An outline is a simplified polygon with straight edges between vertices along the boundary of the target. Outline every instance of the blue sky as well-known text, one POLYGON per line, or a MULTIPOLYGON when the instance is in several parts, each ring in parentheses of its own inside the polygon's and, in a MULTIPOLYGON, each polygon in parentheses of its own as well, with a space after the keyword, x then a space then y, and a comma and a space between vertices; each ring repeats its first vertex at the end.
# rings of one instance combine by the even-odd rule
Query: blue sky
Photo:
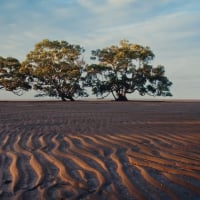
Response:
MULTIPOLYGON (((84 58, 88 59, 91 49, 103 48, 112 45, 117 45, 121 39, 126 39, 133 43, 138 43, 145 46, 150 46, 156 56, 153 63, 155 65, 161 64, 165 66, 167 76, 173 83, 172 92, 173 98, 184 99, 200 99, 200 1, 198 0, 108 0, 7 0, 0 0, 0 56, 6 57, 10 56, 18 58, 21 61, 25 59, 27 53, 34 48, 35 44, 46 38, 52 40, 64 40, 74 44, 79 44, 85 48, 87 53, 84 58)), ((17 98, 18 97, 6 92, 0 91, 0 99, 17 98)), ((33 98, 34 94, 29 92, 20 98, 33 98)))

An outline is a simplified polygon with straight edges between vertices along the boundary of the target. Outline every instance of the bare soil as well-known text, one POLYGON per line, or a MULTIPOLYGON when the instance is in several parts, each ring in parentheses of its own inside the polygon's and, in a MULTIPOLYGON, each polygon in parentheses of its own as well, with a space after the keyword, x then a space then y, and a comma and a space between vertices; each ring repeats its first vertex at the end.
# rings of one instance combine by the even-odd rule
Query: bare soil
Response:
POLYGON ((39 200, 78 199, 104 200, 149 199, 170 199, 195 200, 200 199, 200 102, 170 102, 165 101, 161 102, 83 102, 0 102, 0 199, 35 199, 39 200))

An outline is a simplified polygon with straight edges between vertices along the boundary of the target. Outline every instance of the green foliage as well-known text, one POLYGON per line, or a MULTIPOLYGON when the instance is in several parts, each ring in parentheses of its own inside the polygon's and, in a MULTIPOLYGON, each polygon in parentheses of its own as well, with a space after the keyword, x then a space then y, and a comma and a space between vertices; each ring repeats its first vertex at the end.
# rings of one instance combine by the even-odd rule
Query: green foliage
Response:
POLYGON ((27 54, 26 59, 22 64, 17 59, 10 57, 6 58, 0 57, 0 89, 4 89, 19 95, 23 94, 23 92, 32 88, 40 92, 37 96, 51 96, 61 98, 63 101, 68 99, 73 101, 75 97, 84 96, 88 96, 84 89, 84 86, 91 87, 94 94, 98 96, 105 97, 111 93, 116 100, 127 100, 126 95, 137 91, 140 95, 165 96, 173 96, 170 92, 170 87, 172 84, 165 75, 165 71, 164 66, 160 66, 154 67, 150 64, 154 57, 154 55, 150 48, 135 44, 130 43, 126 40, 121 40, 119 46, 112 46, 101 49, 93 50, 92 53, 91 59, 95 61, 94 64, 88 65, 85 68, 85 64, 81 57, 84 49, 78 45, 72 45, 65 41, 51 41, 46 39, 36 44, 34 50, 27 54), (82 74, 86 74, 85 78, 82 74))
POLYGON ((74 97, 83 96, 87 96, 81 84, 82 73, 84 64, 83 60, 80 59, 81 54, 84 52, 84 49, 78 45, 72 45, 65 41, 54 41, 44 40, 39 43, 35 45, 35 49, 28 54, 26 59, 23 64, 23 70, 28 74, 31 79, 33 84, 33 88, 40 91, 39 97, 44 95, 51 96, 61 98, 63 101, 67 99, 74 101, 74 97))
POLYGON ((10 91, 17 95, 21 95, 26 91, 32 88, 30 86, 28 81, 26 75, 20 71, 21 65, 19 61, 15 58, 11 57, 7 57, 7 58, 0 57, 0 89, 5 89, 6 91, 10 91))
POLYGON ((87 72, 86 85, 91 87, 94 94, 105 97, 111 93, 116 100, 127 100, 126 95, 128 93, 132 93, 138 91, 141 96, 146 94, 154 96, 171 96, 170 89, 169 89, 172 84, 165 75, 165 71, 163 66, 158 66, 154 68, 153 66, 149 64, 152 59, 153 61, 154 55, 152 51, 151 51, 149 47, 144 47, 140 45, 136 44, 132 44, 125 40, 122 40, 119 46, 113 46, 103 49, 93 50, 91 58, 93 60, 97 60, 99 64, 94 64, 87 66, 86 70, 87 72))

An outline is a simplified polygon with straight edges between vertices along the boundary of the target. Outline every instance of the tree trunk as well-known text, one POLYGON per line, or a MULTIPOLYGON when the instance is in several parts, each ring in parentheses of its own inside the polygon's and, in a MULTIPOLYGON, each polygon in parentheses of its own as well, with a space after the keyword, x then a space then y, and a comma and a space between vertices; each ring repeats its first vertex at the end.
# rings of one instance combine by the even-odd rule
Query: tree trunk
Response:
POLYGON ((66 101, 66 99, 70 100, 71 101, 75 101, 73 97, 69 95, 66 95, 61 93, 60 96, 60 97, 62 101, 66 101))
POLYGON ((66 101, 66 100, 63 96, 61 97, 62 101, 66 101))
POLYGON ((74 97, 72 97, 67 98, 71 101, 76 101, 72 98, 74 97))
POLYGON ((61 97, 62 102, 63 101, 66 101, 66 98, 70 100, 71 101, 75 101, 73 97, 61 97))
POLYGON ((122 94, 118 94, 118 98, 116 98, 116 101, 128 101, 128 100, 126 96, 122 94))

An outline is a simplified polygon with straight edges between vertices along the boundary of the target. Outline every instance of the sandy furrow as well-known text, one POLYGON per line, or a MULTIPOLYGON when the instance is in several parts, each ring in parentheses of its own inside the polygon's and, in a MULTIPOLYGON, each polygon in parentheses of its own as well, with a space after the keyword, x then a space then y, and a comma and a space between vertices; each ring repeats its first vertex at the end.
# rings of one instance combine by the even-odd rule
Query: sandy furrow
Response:
POLYGON ((127 144, 129 144, 133 146, 133 147, 137 147, 142 154, 145 154, 150 156, 154 155, 154 154, 150 148, 149 147, 149 142, 145 137, 145 139, 142 137, 136 138, 134 134, 134 137, 132 137, 125 135, 118 135, 117 137, 109 135, 114 139, 112 140, 115 140, 119 145, 121 141, 123 141, 127 144))
MULTIPOLYGON (((179 158, 179 155, 171 156, 171 153, 169 156, 167 152, 168 151, 173 152, 173 155, 176 151, 175 150, 168 148, 164 147, 163 145, 159 145, 158 142, 155 142, 151 140, 150 141, 156 148, 153 149, 157 149, 160 155, 168 155, 167 157, 157 157, 148 155, 148 156, 143 153, 132 152, 129 148, 128 152, 130 156, 131 155, 140 159, 148 160, 151 161, 165 165, 178 168, 182 170, 184 170, 192 172, 194 170, 200 171, 200 167, 199 165, 194 165, 194 163, 192 160, 187 160, 181 156, 179 158)), ((112 137, 113 140, 119 140, 120 137, 115 138, 112 136, 108 136, 111 137, 112 137)), ((143 148, 141 147, 139 146, 139 148, 143 148)), ((195 162, 195 164, 197 164, 197 162, 195 162)), ((127 140, 126 142, 128 142, 127 140)))
POLYGON ((156 139, 156 142, 161 143, 166 146, 179 146, 184 145, 178 141, 176 141, 172 140, 170 134, 162 133, 164 134, 160 133, 162 134, 153 133, 155 134, 148 134, 134 135, 134 139, 136 136, 136 138, 140 138, 147 141, 150 145, 149 137, 154 138, 155 141, 156 139))
POLYGON ((159 158, 155 157, 153 153, 151 153, 151 147, 146 146, 140 143, 138 145, 132 144, 131 140, 121 139, 118 135, 117 137, 112 135, 111 135, 107 137, 108 139, 109 140, 118 145, 123 147, 127 149, 127 153, 139 155, 141 157, 149 158, 149 159, 153 158, 151 159, 162 162, 167 162, 165 163, 170 165, 170 162, 168 162, 164 160, 160 160, 159 158), (132 151, 131 147, 137 147, 138 149, 142 149, 144 150, 139 152, 132 151), (144 151, 145 148, 146 151, 144 151), (150 153, 145 153, 148 152, 150 153))
POLYGON ((140 153, 134 152, 133 151, 129 149, 127 152, 127 155, 129 155, 145 161, 147 162, 151 161, 149 162, 154 162, 158 164, 163 165, 170 167, 173 167, 173 169, 175 165, 175 161, 169 161, 158 157, 145 155, 140 153))
MULTIPOLYGON (((107 151, 109 148, 110 152, 109 155, 108 155, 104 153, 103 154, 108 156, 113 162, 116 166, 117 168, 118 166, 116 162, 115 164, 115 162, 111 157, 112 154, 116 154, 116 151, 117 147, 115 145, 108 143, 105 141, 101 141, 101 140, 96 134, 95 138, 94 136, 90 136, 89 135, 85 136, 82 137, 86 138, 89 138, 92 142, 93 140, 94 145, 99 149, 105 149, 106 146, 107 151)), ((118 192, 118 190, 115 185, 116 184, 112 184, 112 189, 113 189, 112 193, 116 195, 115 196, 119 197, 115 199, 117 199, 122 195, 118 192)), ((118 175, 118 176, 121 180, 121 175, 119 174, 118 175)), ((132 191, 137 191, 137 194, 138 192, 136 188, 132 191)), ((116 172, 113 172, 113 168, 112 171, 112 173, 114 173, 116 172)), ((112 181, 112 177, 111 175, 111 179, 112 181)), ((125 185, 124 185, 125 187, 127 186, 125 185)), ((140 196, 140 195, 141 194, 137 195, 140 196)), ((119 172, 119 167, 118 170, 119 172)), ((115 160, 115 157, 114 158, 115 160)))
POLYGON ((31 148, 28 150, 35 150, 39 148, 41 148, 41 143, 40 145, 39 137, 41 137, 45 135, 47 133, 43 133, 42 135, 42 133, 35 132, 31 133, 29 138, 27 139, 26 146, 31 148))
MULTIPOLYGON (((79 148, 81 147, 77 148, 76 146, 76 152, 77 152, 81 155, 87 157, 91 159, 97 163, 98 163, 105 172, 108 173, 108 170, 106 166, 105 165, 104 161, 100 159, 89 151, 91 147, 91 145, 86 142, 83 138, 79 136, 75 136, 69 135, 69 137, 73 139, 74 138, 79 140, 82 144, 84 148, 79 148)), ((93 147, 92 147, 93 149, 95 148, 93 147)))
POLYGON ((17 134, 15 133, 9 133, 8 135, 8 139, 5 141, 7 142, 2 145, 2 150, 7 151, 13 151, 13 144, 15 143, 17 136, 17 134))
POLYGON ((93 142, 97 149, 102 149, 103 153, 102 152, 103 156, 103 157, 108 156, 113 153, 114 153, 116 149, 114 145, 113 146, 109 146, 111 145, 105 142, 102 142, 100 138, 99 139, 97 135, 93 136, 90 136, 88 135, 83 137, 89 138, 92 142, 93 140, 93 142))
POLYGON ((163 165, 160 165, 154 162, 147 162, 144 160, 142 160, 138 158, 132 157, 134 156, 127 155, 128 157, 129 163, 132 165, 137 166, 141 166, 148 167, 158 170, 162 172, 168 172, 172 174, 178 175, 182 175, 191 177, 198 180, 199 179, 200 181, 200 175, 187 171, 180 169, 175 169, 167 167, 163 165))
POLYGON ((121 179, 123 184, 127 187, 129 192, 132 196, 137 198, 138 199, 146 199, 146 197, 140 192, 139 191, 133 184, 130 180, 127 175, 124 171, 124 168, 121 162, 116 154, 117 153, 112 153, 110 156, 111 159, 113 160, 117 167, 116 171, 119 176, 121 179))
MULTIPOLYGON (((99 171, 92 167, 79 157, 74 154, 75 153, 79 153, 79 149, 78 151, 76 147, 73 143, 68 137, 64 137, 64 139, 69 145, 69 150, 73 153, 71 154, 67 154, 67 157, 70 159, 80 167, 87 171, 89 171, 95 174, 99 183, 97 189, 97 191, 100 191, 102 186, 107 183, 106 182, 106 181, 104 177, 99 171)), ((62 156, 64 156, 63 153, 62 156)), ((59 153, 58 151, 57 153, 59 153)))
POLYGON ((16 187, 19 180, 20 179, 19 172, 17 165, 18 155, 15 153, 11 151, 8 151, 6 154, 11 158, 11 162, 9 168, 9 169, 11 176, 12 181, 11 182, 11 190, 14 195, 15 192, 15 187, 16 187))
MULTIPOLYGON (((21 145, 20 147, 19 143, 21 139, 21 138, 22 137, 18 136, 16 141, 14 145, 14 149, 18 152, 20 152, 21 156, 22 154, 24 155, 28 158, 30 166, 31 166, 31 169, 35 172, 37 179, 36 177, 36 181, 34 181, 34 184, 28 189, 31 190, 39 185, 42 181, 44 177, 43 175, 44 173, 44 169, 36 158, 34 154, 21 148, 21 145)), ((26 175, 28 175, 27 173, 26 175)))
POLYGON ((190 139, 191 138, 187 137, 187 135, 184 135, 184 137, 181 135, 182 136, 178 135, 172 135, 172 139, 174 139, 176 141, 180 141, 186 145, 189 143, 193 144, 194 145, 199 145, 200 141, 199 143, 200 138, 199 135, 195 134, 196 135, 192 137, 194 138, 190 139))
MULTIPOLYGON (((122 163, 117 155, 117 150, 116 143, 111 140, 108 139, 102 136, 95 136, 99 139, 103 141, 101 143, 98 139, 98 141, 101 145, 105 145, 111 148, 112 149, 112 153, 110 154, 110 158, 113 160, 116 165, 117 168, 116 171, 118 175, 121 179, 124 186, 126 186, 129 192, 132 196, 137 198, 138 199, 146 199, 146 197, 137 189, 129 178, 124 170, 124 167, 122 163)), ((128 146, 124 145, 122 146, 128 148, 128 146)), ((117 145, 119 145, 118 142, 117 145)))
MULTIPOLYGON (((3 172, 2 168, 3 168, 1 164, 2 162, 1 155, 0 158, 0 170, 1 168, 0 173, 0 188, 2 188, 3 182, 3 172)), ((0 189, 0 196, 3 192, 4 191, 0 189)), ((4 180, 4 182, 5 182, 5 181, 4 180)))
POLYGON ((48 160, 48 161, 54 165, 55 165, 58 170, 58 175, 60 176, 61 180, 62 180, 68 184, 73 185, 74 180, 72 180, 70 176, 69 177, 67 170, 66 172, 66 168, 63 163, 53 156, 39 149, 36 151, 45 158, 44 159, 48 160))
MULTIPOLYGON (((83 138, 88 139, 91 141, 92 141, 94 147, 95 145, 96 149, 96 152, 97 150, 99 154, 104 157, 105 155, 104 149, 105 150, 104 148, 98 148, 99 143, 98 143, 97 139, 92 136, 88 135, 82 135, 83 138)), ((101 144, 100 146, 102 146, 101 144)))
POLYGON ((159 138, 156 134, 154 137, 155 137, 159 140, 163 141, 164 142, 168 142, 168 144, 174 146, 178 146, 176 147, 187 145, 188 142, 185 142, 181 140, 176 140, 178 139, 173 138, 173 134, 164 135, 160 134, 162 135, 159 135, 159 138))
POLYGON ((25 145, 28 149, 30 149, 31 152, 27 151, 23 153, 27 153, 27 155, 28 155, 30 159, 29 158, 29 162, 37 177, 37 179, 35 185, 32 189, 33 189, 40 185, 42 182, 44 178, 45 170, 44 166, 41 165, 41 164, 36 157, 35 152, 32 150, 34 150, 33 139, 32 141, 33 135, 32 133, 28 138, 25 145))
POLYGON ((181 155, 174 150, 172 150, 174 149, 170 150, 170 153, 163 151, 161 151, 159 152, 162 157, 164 158, 176 160, 178 162, 180 162, 186 164, 199 166, 199 160, 195 159, 192 158, 194 157, 188 158, 186 158, 182 152, 181 155))
POLYGON ((115 152, 117 148, 118 147, 122 147, 127 148, 129 147, 125 144, 121 142, 121 143, 117 141, 114 141, 108 138, 109 137, 111 136, 105 136, 107 137, 99 135, 95 135, 95 137, 98 143, 102 145, 102 146, 104 145, 111 149, 112 149, 113 152, 115 152))
MULTIPOLYGON (((134 152, 133 152, 129 150, 127 153, 127 154, 140 159, 144 159, 142 160, 149 162, 147 161, 155 162, 159 164, 174 168, 178 168, 178 169, 190 172, 195 172, 195 170, 198 171, 200 170, 200 167, 198 166, 190 165, 190 163, 180 163, 178 158, 175 160, 171 159, 169 160, 165 158, 167 157, 163 158, 164 157, 160 158, 149 156, 148 156, 134 152)), ((170 158, 169 156, 168 158, 170 158)))
MULTIPOLYGON (((184 136, 186 141, 188 141, 191 142, 189 141, 196 143, 194 144, 199 144, 200 143, 199 140, 200 142, 200 137, 199 133, 195 133, 193 134, 189 134, 184 136)), ((181 137, 180 134, 179 137, 181 137)))
MULTIPOLYGON (((177 144, 175 145, 176 144, 171 141, 168 141, 167 139, 169 136, 165 138, 160 137, 159 135, 159 138, 157 134, 147 134, 149 135, 145 135, 145 138, 149 140, 151 144, 155 145, 155 144, 165 147, 173 147, 177 145, 177 144)), ((180 144, 178 145, 179 147, 180 145, 180 144)))
POLYGON ((36 158, 36 157, 33 153, 32 155, 31 153, 29 162, 32 168, 36 174, 37 178, 36 183, 35 181, 35 186, 32 186, 34 187, 30 189, 32 189, 35 188, 42 183, 44 175, 43 175, 45 170, 43 166, 42 168, 42 166, 38 161, 36 158))
POLYGON ((5 136, 1 142, 0 148, 0 152, 4 152, 5 148, 5 147, 9 141, 9 135, 5 135, 5 136))
MULTIPOLYGON (((52 150, 53 155, 66 158, 71 160, 74 161, 74 160, 70 158, 74 157, 68 153, 65 153, 59 150, 60 143, 57 138, 57 136, 56 136, 52 138, 52 142, 54 143, 54 148, 52 150)), ((75 186, 73 187, 78 187, 86 189, 87 188, 83 183, 79 183, 78 181, 73 178, 72 177, 67 171, 68 170, 64 169, 66 171, 64 171, 67 175, 67 176, 70 181, 71 185, 75 186)), ((84 176, 84 175, 80 173, 82 176, 83 178, 84 176)))
MULTIPOLYGON (((183 153, 183 151, 180 151, 179 148, 175 148, 172 146, 173 144, 172 140, 169 144, 173 147, 165 147, 165 145, 163 145, 159 144, 159 139, 160 141, 161 139, 162 143, 166 141, 163 141, 162 140, 160 134, 159 137, 154 135, 148 135, 150 136, 146 136, 146 138, 150 138, 149 137, 153 139, 155 138, 156 139, 155 143, 154 140, 149 140, 149 142, 153 144, 156 148, 153 149, 155 149, 159 148, 159 151, 158 151, 160 155, 161 156, 165 159, 178 161, 184 163, 195 165, 198 165, 199 162, 195 160, 193 156, 189 157, 186 157, 186 153, 183 153)), ((142 147, 141 148, 145 149, 144 148, 142 145, 143 144, 138 144, 142 147)), ((131 139, 129 136, 128 138, 131 140, 131 139)), ((151 150, 146 149, 149 151, 151 150)), ((192 168, 196 169, 195 167, 192 168)), ((119 137, 121 137, 120 135, 119 137)), ((150 148, 149 146, 148 148, 150 148)), ((134 136, 135 138, 135 135, 134 136)))
MULTIPOLYGON (((186 152, 188 153, 184 152, 184 156, 187 158, 195 158, 200 159, 200 154, 199 156, 200 151, 198 151, 198 148, 193 148, 190 150, 191 148, 189 147, 193 146, 194 147, 196 145, 198 147, 200 144, 200 138, 197 137, 199 136, 195 134, 193 137, 193 141, 191 140, 187 140, 187 139, 186 135, 182 136, 174 136, 176 135, 170 136, 171 142, 170 142, 172 147, 177 149, 177 153, 181 153, 180 154, 184 151, 188 151, 186 152), (181 144, 177 144, 176 141, 181 142, 181 144)), ((166 136, 159 136, 159 140, 163 139, 161 138, 164 137, 166 141, 166 136)), ((149 137, 151 137, 150 135, 149 137)))
POLYGON ((166 195, 170 197, 170 199, 176 200, 180 200, 179 199, 167 186, 163 185, 149 174, 145 169, 139 166, 135 166, 140 172, 143 177, 148 183, 152 185, 156 188, 157 188, 161 191, 165 193, 166 195))
POLYGON ((161 137, 156 134, 152 135, 146 135, 145 137, 149 139, 152 145, 153 145, 157 148, 166 151, 170 151, 170 149, 178 148, 184 144, 178 144, 174 142, 176 141, 171 140, 167 140, 171 137, 169 135, 164 137, 161 136, 161 137))
POLYGON ((101 149, 97 149, 93 144, 90 143, 92 142, 88 142, 92 140, 87 141, 89 138, 88 139, 87 135, 80 135, 82 136, 78 135, 69 135, 70 138, 78 140, 81 144, 82 146, 82 150, 84 147, 84 150, 90 151, 97 152, 97 155, 99 155, 103 156, 103 151, 101 149))
POLYGON ((200 179, 200 161, 199 102, 131 102, 77 102, 73 103, 53 102, 1 102, 0 118, 0 199, 4 200, 39 199, 53 200, 58 199, 90 199, 94 200, 103 199, 113 200, 132 199, 179 199, 183 200, 198 199, 200 195, 199 189, 200 179))
POLYGON ((77 135, 69 135, 74 138, 79 139, 85 149, 86 150, 90 152, 90 151, 95 152, 97 153, 95 154, 102 156, 103 158, 104 154, 103 149, 101 148, 97 148, 96 146, 96 142, 94 145, 94 141, 93 139, 95 138, 91 137, 92 138, 87 137, 87 135, 75 136, 77 135))
POLYGON ((114 137, 112 136, 114 140, 116 140, 118 142, 123 141, 128 144, 131 144, 131 146, 136 147, 138 148, 139 152, 144 153, 142 154, 150 155, 150 156, 154 154, 152 152, 149 148, 150 143, 149 142, 146 138, 147 137, 142 136, 136 137, 136 135, 135 134, 130 136, 131 135, 127 135, 123 134, 125 135, 120 134, 122 135, 117 135, 117 137, 114 137))
POLYGON ((141 144, 141 139, 138 139, 132 136, 123 134, 124 135, 121 134, 116 136, 118 137, 117 138, 121 140, 125 140, 124 141, 131 144, 132 145, 136 145, 141 144))
MULTIPOLYGON (((13 142, 12 150, 8 155, 12 156, 13 161, 11 163, 10 168, 10 172, 13 177, 14 175, 14 180, 17 180, 13 182, 12 183, 12 188, 15 192, 16 188, 18 190, 24 190, 30 187, 29 184, 29 182, 32 178, 31 174, 29 173, 26 174, 26 172, 31 172, 27 169, 27 165, 26 158, 27 160, 27 155, 26 151, 21 148, 19 144, 20 140, 22 140, 22 134, 18 134, 14 143, 13 142), (23 165, 22 163, 23 161, 23 165), (15 186, 14 184, 15 182, 15 186), (15 172, 12 172, 13 171, 15 172)), ((32 183, 33 182, 30 182, 30 186, 32 183)), ((21 193, 20 191, 19 193, 21 193)))
MULTIPOLYGON (((198 165, 194 165, 194 164, 193 160, 187 160, 182 157, 183 153, 183 151, 178 150, 180 149, 169 148, 171 147, 166 147, 151 139, 150 140, 150 141, 158 151, 160 156, 163 156, 159 159, 166 161, 167 162, 173 163, 173 167, 174 166, 185 169, 186 170, 192 171, 193 170, 200 170, 200 166, 199 166, 196 161, 195 163, 198 165), (181 151, 181 155, 180 153, 181 151)), ((193 158, 192 156, 191 158, 193 158)), ((150 139, 150 136, 149 137, 150 139)))
MULTIPOLYGON (((199 144, 194 144, 188 143, 187 145, 179 147, 180 148, 176 148, 177 151, 177 155, 178 154, 181 156, 187 158, 185 159, 190 159, 200 161, 200 149, 199 151, 200 141, 199 144)), ((198 138, 197 139, 198 141, 198 138)))
POLYGON ((141 142, 141 138, 134 137, 136 136, 134 133, 134 136, 127 134, 120 134, 116 136, 119 136, 119 138, 130 140, 128 141, 136 145, 137 144, 141 144, 142 140, 141 142))
POLYGON ((36 135, 35 135, 32 133, 31 133, 28 138, 25 145, 29 150, 34 150, 33 141, 33 137, 36 137, 36 135))
POLYGON ((127 137, 129 136, 125 135, 119 134, 121 135, 117 135, 117 137, 112 135, 108 136, 110 137, 117 141, 118 142, 123 142, 128 145, 135 146, 139 147, 141 144, 141 140, 133 140, 136 138, 131 137, 127 137))
POLYGON ((58 169, 58 177, 61 179, 59 180, 56 179, 51 181, 45 189, 46 190, 40 190, 40 192, 43 198, 46 199, 51 199, 50 196, 52 196, 48 194, 51 190, 55 191, 58 189, 59 191, 61 187, 69 188, 67 190, 71 191, 73 194, 73 196, 77 197, 79 192, 79 189, 84 188, 84 186, 82 183, 78 182, 71 177, 68 172, 66 167, 62 161, 61 161, 51 154, 50 155, 40 149, 37 150, 37 151, 42 157, 53 165, 58 169))
POLYGON ((47 144, 44 137, 47 135, 41 135, 38 137, 38 141, 40 145, 40 148, 43 149, 47 147, 47 144))
POLYGON ((185 189, 189 189, 192 193, 194 193, 198 195, 199 198, 200 196, 200 191, 199 187, 197 187, 194 185, 190 183, 185 181, 182 179, 172 175, 173 174, 171 174, 164 172, 163 171, 163 175, 168 178, 168 179, 176 184, 181 186, 185 188, 185 189))

